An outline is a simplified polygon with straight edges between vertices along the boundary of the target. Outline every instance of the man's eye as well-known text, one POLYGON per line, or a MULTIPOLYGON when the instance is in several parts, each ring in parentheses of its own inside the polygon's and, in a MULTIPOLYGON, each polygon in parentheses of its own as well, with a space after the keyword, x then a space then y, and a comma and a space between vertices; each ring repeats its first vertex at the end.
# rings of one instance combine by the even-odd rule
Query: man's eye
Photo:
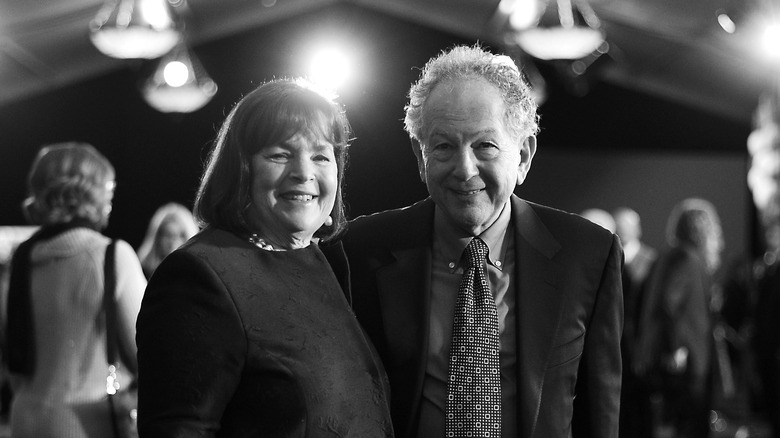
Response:
POLYGON ((431 151, 435 152, 438 151, 446 151, 451 149, 453 147, 449 144, 447 143, 439 143, 441 144, 436 144, 431 147, 431 151))
POLYGON ((482 142, 474 147, 474 153, 482 159, 489 159, 494 158, 499 155, 500 149, 497 144, 490 142, 482 142))

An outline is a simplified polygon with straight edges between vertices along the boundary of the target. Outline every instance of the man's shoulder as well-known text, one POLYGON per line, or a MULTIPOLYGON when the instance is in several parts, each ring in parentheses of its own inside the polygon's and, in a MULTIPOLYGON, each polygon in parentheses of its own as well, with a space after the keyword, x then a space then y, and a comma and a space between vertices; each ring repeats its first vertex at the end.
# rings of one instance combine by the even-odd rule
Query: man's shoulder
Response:
POLYGON ((392 230, 413 228, 410 225, 425 227, 427 224, 431 224, 433 219, 434 205, 432 200, 429 198, 405 207, 387 210, 370 214, 360 216, 350 221, 348 229, 350 233, 375 232, 379 230, 392 230))
POLYGON ((551 231, 555 230, 583 232, 593 231, 599 234, 611 233, 601 226, 597 225, 577 214, 553 207, 544 205, 514 197, 515 217, 523 217, 532 216, 551 231))
POLYGON ((513 212, 516 221, 515 230, 527 241, 538 249, 547 251, 548 255, 556 252, 561 248, 576 257, 590 257, 594 254, 609 254, 612 248, 616 244, 617 238, 612 232, 576 214, 559 209, 518 199, 514 199, 513 212))
POLYGON ((434 202, 429 198, 406 207, 387 210, 367 215, 360 216, 350 221, 347 231, 342 239, 348 253, 358 247, 385 248, 396 248, 414 246, 430 242, 434 211, 434 202))

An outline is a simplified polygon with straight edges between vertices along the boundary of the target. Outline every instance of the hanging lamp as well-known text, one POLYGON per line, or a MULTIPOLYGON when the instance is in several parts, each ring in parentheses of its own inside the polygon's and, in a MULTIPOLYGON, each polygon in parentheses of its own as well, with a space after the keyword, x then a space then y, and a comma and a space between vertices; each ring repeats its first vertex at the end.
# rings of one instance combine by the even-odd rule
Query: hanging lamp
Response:
POLYGON ((586 0, 529 0, 538 2, 538 10, 542 11, 535 24, 523 29, 513 29, 513 38, 520 48, 529 55, 541 60, 574 59, 579 59, 593 52, 604 42, 604 34, 599 20, 595 13, 586 0))
POLYGON ((170 51, 182 38, 183 23, 178 18, 167 0, 107 0, 90 23, 90 39, 97 49, 108 56, 123 59, 151 59, 160 57, 170 51))
POLYGON ((186 45, 182 42, 167 54, 158 60, 152 75, 141 84, 141 92, 146 102, 156 110, 167 113, 187 113, 195 111, 201 108, 209 102, 217 92, 218 86, 208 75, 198 60, 186 45))

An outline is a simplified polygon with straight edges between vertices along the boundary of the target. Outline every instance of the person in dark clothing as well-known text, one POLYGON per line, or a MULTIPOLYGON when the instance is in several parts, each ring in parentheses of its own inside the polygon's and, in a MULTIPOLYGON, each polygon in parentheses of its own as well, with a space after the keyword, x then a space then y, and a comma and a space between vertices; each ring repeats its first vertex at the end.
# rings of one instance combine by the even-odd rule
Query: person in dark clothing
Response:
POLYGON ((348 298, 340 284, 347 272, 345 257, 338 243, 321 248, 319 242, 334 241, 346 224, 341 187, 350 132, 347 120, 340 106, 299 81, 279 79, 260 86, 234 106, 221 129, 203 176, 193 211, 204 230, 163 260, 149 282, 137 324, 139 375, 139 433, 142 438, 197 436, 202 437, 392 437, 386 374, 381 362, 350 309, 348 298))
POLYGON ((672 426, 678 438, 706 438, 709 433, 709 416, 714 358, 713 322, 710 312, 711 289, 714 282, 713 275, 719 266, 723 242, 720 220, 714 207, 710 202, 692 197, 677 204, 670 215, 667 227, 668 250, 659 257, 650 273, 641 305, 635 360, 635 371, 650 384, 661 400, 661 421, 672 426))

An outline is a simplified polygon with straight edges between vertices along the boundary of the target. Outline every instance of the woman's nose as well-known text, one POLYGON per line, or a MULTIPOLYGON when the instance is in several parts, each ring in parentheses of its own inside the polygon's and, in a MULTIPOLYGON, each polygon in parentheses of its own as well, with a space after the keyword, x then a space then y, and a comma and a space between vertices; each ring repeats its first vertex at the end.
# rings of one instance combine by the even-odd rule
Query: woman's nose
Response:
POLYGON ((302 157, 298 157, 292 161, 291 177, 298 181, 305 182, 314 179, 314 164, 308 158, 302 157))

